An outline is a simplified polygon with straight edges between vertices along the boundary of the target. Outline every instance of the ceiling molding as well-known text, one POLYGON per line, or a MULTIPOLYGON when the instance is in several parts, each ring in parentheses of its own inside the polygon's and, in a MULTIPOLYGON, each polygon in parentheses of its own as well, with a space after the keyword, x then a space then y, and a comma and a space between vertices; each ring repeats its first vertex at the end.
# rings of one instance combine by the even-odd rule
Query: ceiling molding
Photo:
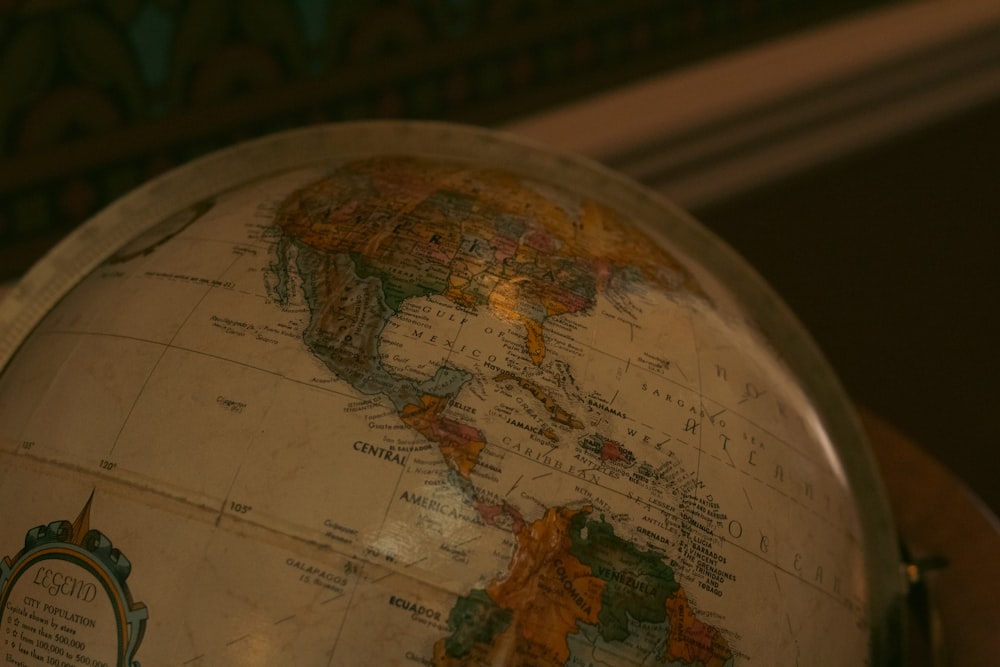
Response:
POLYGON ((704 206, 897 136, 1000 97, 1000 4, 994 0, 927 0, 867 13, 631 85, 507 124, 504 129, 562 150, 587 155, 639 180, 687 208, 704 206))

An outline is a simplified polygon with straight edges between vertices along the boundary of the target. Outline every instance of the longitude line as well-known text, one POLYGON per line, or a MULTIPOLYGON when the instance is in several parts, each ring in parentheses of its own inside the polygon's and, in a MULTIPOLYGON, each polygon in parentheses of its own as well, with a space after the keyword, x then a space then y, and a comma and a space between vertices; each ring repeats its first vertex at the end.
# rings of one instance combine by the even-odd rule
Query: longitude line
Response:
MULTIPOLYGON (((151 378, 165 355, 167 350, 171 348, 173 342, 201 304, 215 288, 209 285, 197 302, 189 310, 183 321, 174 331, 170 339, 164 346, 160 354, 136 395, 126 415, 110 449, 108 455, 112 455, 119 442, 121 435, 126 427, 136 406, 151 378)), ((237 256, 219 275, 224 275, 241 258, 237 256)))
MULTIPOLYGON (((395 497, 401 481, 409 467, 410 463, 408 457, 406 467, 398 474, 389 502, 388 502, 376 535, 381 534, 392 506, 392 501, 395 497)), ((333 664, 334 654, 348 614, 343 614, 335 635, 333 639, 330 658, 327 664, 328 667, 333 664)), ((362 582, 362 571, 367 563, 362 563, 358 572, 355 584, 351 591, 347 605, 349 608, 353 603, 354 597, 362 582)))

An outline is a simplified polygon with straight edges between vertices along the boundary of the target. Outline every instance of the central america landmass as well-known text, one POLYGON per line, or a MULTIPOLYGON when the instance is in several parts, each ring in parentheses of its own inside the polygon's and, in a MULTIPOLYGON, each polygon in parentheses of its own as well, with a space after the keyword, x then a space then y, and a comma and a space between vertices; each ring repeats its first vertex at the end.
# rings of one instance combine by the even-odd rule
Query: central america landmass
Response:
MULTIPOLYGON (((625 228, 612 212, 584 201, 576 218, 510 174, 410 158, 377 158, 344 165, 333 175, 293 193, 279 206, 271 288, 280 303, 288 303, 291 273, 297 274, 310 317, 302 335, 306 346, 332 373, 364 395, 383 395, 391 401, 401 422, 437 446, 455 481, 485 522, 496 525, 506 515, 517 542, 506 576, 459 599, 450 616, 451 635, 434 645, 435 662, 438 666, 491 664, 562 665, 571 657, 567 638, 582 624, 596 627, 603 642, 619 642, 629 637, 629 619, 663 626, 662 645, 650 648, 658 662, 723 667, 733 660, 721 631, 696 619, 670 567, 656 553, 644 552, 615 534, 610 523, 589 519, 591 508, 550 507, 541 519, 526 524, 516 505, 483 503, 469 477, 488 441, 476 427, 443 416, 444 409, 472 377, 468 371, 441 364, 432 378, 421 381, 392 374, 382 364, 378 343, 386 323, 408 298, 441 295, 463 308, 484 307, 523 326, 530 362, 539 367, 545 359, 544 319, 589 310, 600 292, 626 291, 636 280, 701 297, 699 288, 673 257, 625 228)), ((580 429, 583 424, 533 386, 525 386, 545 407, 554 422, 580 429)), ((614 442, 594 435, 603 448, 614 442)))

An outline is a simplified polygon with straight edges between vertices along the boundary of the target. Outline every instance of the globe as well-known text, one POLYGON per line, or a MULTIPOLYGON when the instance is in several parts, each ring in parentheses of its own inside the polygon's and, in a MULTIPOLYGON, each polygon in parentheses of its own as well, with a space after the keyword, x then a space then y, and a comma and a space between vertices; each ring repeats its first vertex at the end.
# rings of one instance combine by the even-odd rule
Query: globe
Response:
POLYGON ((24 278, 0 309, 0 656, 14 666, 345 665, 678 665, 882 665, 895 660, 902 584, 894 530, 872 461, 845 394, 802 327, 750 268, 689 217, 641 187, 597 165, 485 130, 444 124, 385 122, 312 127, 267 137, 208 156, 141 187, 83 225, 24 278))

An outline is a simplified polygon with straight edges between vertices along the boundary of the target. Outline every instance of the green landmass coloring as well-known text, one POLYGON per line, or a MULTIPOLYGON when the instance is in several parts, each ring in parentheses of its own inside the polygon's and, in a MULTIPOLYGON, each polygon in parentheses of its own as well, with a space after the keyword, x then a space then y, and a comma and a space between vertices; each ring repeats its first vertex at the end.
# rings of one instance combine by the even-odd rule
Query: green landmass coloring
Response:
MULTIPOLYGON (((402 303, 409 298, 441 294, 447 286, 446 275, 443 268, 435 276, 430 263, 424 262, 421 272, 406 276, 395 275, 391 269, 393 260, 377 262, 357 252, 351 252, 350 257, 353 262, 359 280, 364 280, 372 276, 380 282, 386 305, 394 312, 399 312, 402 303)), ((397 266, 413 266, 419 263, 412 258, 405 258, 405 262, 397 266)))
POLYGON ((629 635, 628 616, 640 622, 661 623, 666 621, 666 600, 680 589, 672 568, 662 561, 658 554, 640 550, 633 544, 615 535, 612 525, 603 520, 590 520, 587 514, 581 512, 571 519, 569 532, 571 543, 570 551, 578 560, 591 568, 593 575, 607 581, 598 618, 598 629, 604 641, 622 641, 629 635))
POLYGON ((448 623, 453 632, 445 641, 445 651, 450 657, 459 658, 468 654, 477 643, 491 645, 495 637, 505 631, 513 620, 513 612, 499 606, 483 589, 474 589, 467 595, 459 598, 449 614, 448 623))

